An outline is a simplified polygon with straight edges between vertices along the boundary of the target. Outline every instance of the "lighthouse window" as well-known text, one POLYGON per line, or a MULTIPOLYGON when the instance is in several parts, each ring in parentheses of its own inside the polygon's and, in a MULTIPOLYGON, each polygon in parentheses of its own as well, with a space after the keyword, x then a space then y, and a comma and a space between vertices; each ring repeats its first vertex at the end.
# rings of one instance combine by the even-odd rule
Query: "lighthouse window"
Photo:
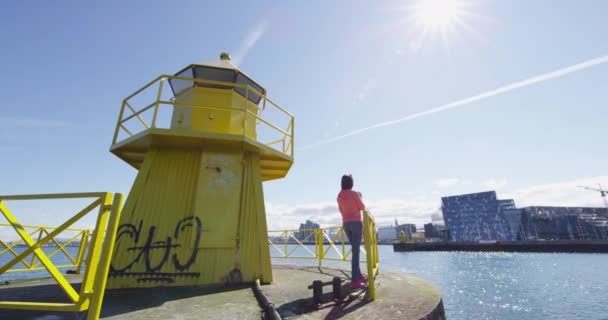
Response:
MULTIPOLYGON (((262 87, 246 76, 241 73, 238 73, 236 79, 236 84, 244 84, 249 86, 255 90, 261 95, 265 95, 265 91, 262 87)), ((239 87, 235 87, 235 91, 240 94, 248 98, 252 102, 258 104, 261 99, 261 97, 253 92, 249 91, 245 88, 239 87)))
MULTIPOLYGON (((193 87, 193 81, 190 81, 178 79, 170 79, 169 82, 173 91, 174 95, 177 95, 190 88, 193 87)), ((189 78, 193 78, 193 72, 192 68, 189 67, 175 75, 178 77, 189 78)))
MULTIPOLYGON (((195 78, 199 79, 223 82, 233 83, 235 76, 235 71, 227 69, 216 68, 208 67, 195 67, 195 78)), ((197 86, 214 88, 225 89, 231 89, 232 86, 219 85, 200 82, 197 82, 197 86)))

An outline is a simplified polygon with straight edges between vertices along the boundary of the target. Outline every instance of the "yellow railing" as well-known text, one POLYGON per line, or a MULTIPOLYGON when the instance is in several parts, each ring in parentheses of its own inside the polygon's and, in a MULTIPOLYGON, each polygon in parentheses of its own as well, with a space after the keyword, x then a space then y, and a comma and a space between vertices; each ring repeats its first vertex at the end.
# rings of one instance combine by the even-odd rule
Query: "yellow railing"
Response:
POLYGON ((345 235, 342 227, 327 227, 329 228, 313 229, 285 230, 269 231, 269 245, 274 249, 273 252, 278 252, 278 254, 271 257, 275 258, 308 259, 317 260, 319 268, 321 267, 324 260, 333 261, 350 261, 350 255, 352 251, 345 235), (314 245, 314 249, 308 248, 314 245), (330 252, 335 253, 333 257, 330 252))
MULTIPOLYGON (((328 227, 326 228, 313 229, 279 230, 269 231, 269 244, 271 248, 271 258, 294 259, 306 259, 317 260, 318 266, 321 267, 324 261, 334 261, 351 262, 351 257, 352 249, 344 232, 343 227, 328 227), (314 252, 308 246, 314 246, 314 252), (272 255, 273 251, 279 254, 272 255), (330 256, 330 252, 335 254, 330 256)), ((374 280, 379 271, 379 262, 377 242, 376 226, 374 220, 368 212, 364 212, 363 230, 364 236, 364 247, 361 251, 366 255, 366 260, 360 260, 361 263, 366 263, 369 280, 369 296, 370 300, 375 300, 375 289, 374 280)))
MULTIPOLYGON (((166 75, 161 75, 144 86, 123 100, 117 124, 115 128, 112 145, 119 143, 124 140, 139 133, 152 128, 162 128, 158 126, 159 108, 164 105, 176 107, 189 107, 210 110, 229 110, 233 112, 242 112, 245 119, 252 116, 256 121, 256 128, 263 125, 277 133, 282 138, 269 141, 258 141, 261 143, 293 157, 294 153, 294 119, 293 115, 265 96, 250 86, 242 84, 166 75), (284 117, 286 121, 282 126, 275 124, 244 108, 236 108, 198 105, 179 103, 174 100, 173 93, 169 94, 165 93, 166 87, 164 83, 170 80, 177 80, 188 81, 199 84, 218 85, 245 89, 246 97, 255 96, 260 97, 261 110, 272 108, 284 117), (146 101, 140 108, 134 107, 131 100, 154 92, 146 101), (127 124, 136 119, 140 129, 136 130, 127 128, 127 124), (121 132, 126 134, 127 138, 119 139, 121 132), (151 122, 144 119, 151 114, 151 122), (126 114, 127 110, 130 114, 126 114)), ((242 131, 244 136, 246 131, 246 121, 244 121, 242 131)))
MULTIPOLYGON (((59 253, 69 261, 69 264, 59 265, 55 267, 59 269, 64 268, 77 268, 74 274, 81 274, 83 259, 90 233, 88 229, 82 229, 68 228, 63 231, 71 232, 76 234, 66 241, 61 243, 54 238, 50 240, 53 244, 55 249, 47 255, 49 259, 59 253), (73 243, 78 243, 78 250, 75 258, 65 249, 68 247, 74 247, 73 243)), ((23 260, 19 261, 26 268, 12 268, 4 272, 9 273, 45 270, 38 258, 33 254, 29 263, 23 260)), ((15 257, 19 256, 15 249, 26 246, 24 239, 8 243, 0 239, 0 245, 3 249, 0 250, 0 258, 5 254, 9 254, 15 257)), ((27 233, 32 237, 36 236, 39 242, 44 235, 49 235, 52 230, 56 229, 55 227, 28 225, 21 225, 25 229, 35 229, 27 233)), ((10 224, 0 223, 0 227, 14 227, 10 224)))
POLYGON ((375 222, 373 218, 368 212, 364 212, 363 231, 366 252, 367 258, 367 270, 369 278, 369 292, 370 300, 374 300, 376 295, 375 288, 375 282, 372 280, 378 275, 379 271, 379 261, 378 248, 376 226, 375 222))
POLYGON ((0 301, 0 309, 13 309, 76 312, 88 310, 87 319, 92 320, 99 318, 114 241, 119 221, 123 195, 119 193, 116 194, 101 192, 99 193, 81 193, 26 195, 0 196, 0 212, 21 239, 20 241, 26 245, 27 249, 19 253, 4 245, 5 249, 12 253, 14 258, 0 267, 0 275, 6 273, 19 263, 26 265, 42 265, 54 279, 69 299, 68 303, 19 301, 0 301), (41 247, 52 241, 57 246, 59 251, 65 250, 56 240, 57 236, 65 231, 74 230, 68 228, 96 208, 99 208, 95 227, 88 248, 86 242, 88 234, 82 238, 78 255, 75 262, 84 260, 85 268, 79 293, 75 289, 58 269, 50 259, 51 255, 44 252, 41 247), (69 219, 60 226, 55 228, 30 226, 22 225, 5 205, 6 201, 38 200, 53 199, 92 199, 92 202, 69 219), (31 227, 41 229, 38 240, 34 241, 32 237, 37 231, 27 233, 26 229, 31 227), (26 262, 27 257, 31 255, 38 260, 37 264, 26 262))

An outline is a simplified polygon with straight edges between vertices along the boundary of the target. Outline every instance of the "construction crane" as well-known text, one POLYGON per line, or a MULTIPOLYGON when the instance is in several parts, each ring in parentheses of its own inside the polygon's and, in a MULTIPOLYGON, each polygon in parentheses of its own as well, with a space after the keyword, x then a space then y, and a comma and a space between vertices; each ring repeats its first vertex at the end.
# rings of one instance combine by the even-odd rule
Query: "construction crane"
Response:
POLYGON ((602 187, 598 182, 598 187, 600 188, 595 188, 584 186, 578 186, 581 188, 588 190, 600 192, 601 195, 604 202, 605 207, 608 208, 608 190, 606 190, 602 189, 602 187))

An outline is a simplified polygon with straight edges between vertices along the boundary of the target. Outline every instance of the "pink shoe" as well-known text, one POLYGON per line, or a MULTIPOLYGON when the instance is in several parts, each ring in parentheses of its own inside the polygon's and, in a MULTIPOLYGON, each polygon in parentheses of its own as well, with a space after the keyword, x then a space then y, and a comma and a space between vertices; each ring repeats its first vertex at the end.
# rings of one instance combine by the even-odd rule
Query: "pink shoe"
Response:
POLYGON ((365 283, 360 280, 359 281, 353 282, 351 282, 350 287, 353 290, 360 289, 365 287, 365 283))

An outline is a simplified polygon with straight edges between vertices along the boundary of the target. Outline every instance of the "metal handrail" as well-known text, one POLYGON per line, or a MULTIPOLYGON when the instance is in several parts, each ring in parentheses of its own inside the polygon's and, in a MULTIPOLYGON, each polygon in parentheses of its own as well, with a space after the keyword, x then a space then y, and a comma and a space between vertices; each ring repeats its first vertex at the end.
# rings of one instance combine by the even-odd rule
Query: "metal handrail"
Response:
MULTIPOLYGON (((138 118, 145 129, 156 128, 158 109, 160 105, 167 105, 220 110, 226 110, 243 112, 246 117, 250 115, 256 119, 256 126, 262 123, 279 133, 283 135, 280 151, 293 157, 294 150, 293 146, 294 134, 294 118, 292 114, 284 109, 254 88, 246 84, 242 84, 210 80, 167 75, 161 75, 148 83, 123 100, 117 123, 115 129, 112 144, 118 143, 118 137, 121 130, 125 132, 131 137, 139 132, 132 132, 126 128, 125 123, 134 118, 138 118), (163 82, 167 80, 178 80, 215 85, 220 85, 235 88, 242 88, 246 90, 246 97, 251 93, 258 97, 263 101, 265 107, 266 103, 282 113, 290 119, 286 129, 283 129, 261 117, 261 116, 244 108, 216 107, 186 104, 163 100, 162 99, 163 82), (130 105, 129 101, 139 94, 155 85, 159 83, 155 100, 141 109, 137 110, 130 105), (142 114, 154 108, 153 118, 150 125, 142 118, 142 114), (127 108, 132 112, 127 117, 125 114, 125 108, 127 108)), ((276 143, 263 143, 267 146, 272 146, 276 144, 276 143)), ((245 127, 243 127, 243 134, 245 134, 245 127)))
POLYGON ((373 218, 369 212, 364 211, 363 218, 364 235, 366 252, 367 252, 367 268, 369 283, 369 296, 370 300, 374 300, 376 296, 375 285, 375 279, 379 272, 379 261, 377 237, 377 231, 375 222, 373 218))
POLYGON ((0 266, 0 275, 4 273, 14 271, 13 266, 20 263, 32 270, 39 270, 46 269, 69 299, 68 303, 17 301, 0 301, 0 309, 14 309, 76 312, 88 310, 87 315, 87 320, 95 320, 99 318, 112 253, 121 211, 123 195, 119 193, 115 194, 104 192, 96 193, 80 193, 0 196, 0 212, 9 223, 0 225, 12 227, 21 239, 18 243, 22 242, 27 245, 27 249, 19 253, 12 250, 16 243, 7 244, 0 240, 5 247, 2 253, 7 251, 13 254, 14 258, 0 266), (61 225, 57 227, 22 225, 3 202, 9 200, 73 199, 93 198, 91 203, 71 217, 61 225), (75 289, 58 269, 63 267, 78 266, 77 273, 80 273, 83 264, 86 266, 79 291, 75 289), (69 227, 96 208, 99 208, 96 224, 88 246, 89 230, 69 227), (60 251, 64 252, 73 264, 65 266, 57 266, 49 258, 60 251), (78 253, 75 259, 65 251, 65 247, 80 237, 81 241, 78 253), (78 234, 62 244, 57 243, 56 237, 66 231, 78 231, 78 234), (58 248, 49 254, 40 249, 48 242, 53 242, 58 248), (34 232, 28 233, 25 228, 35 228, 34 232), (31 255, 32 259, 29 265, 25 259, 31 255), (37 241, 32 238, 35 233, 39 233, 37 241))
MULTIPOLYGON (((351 262, 349 256, 352 252, 352 246, 348 251, 346 248, 346 238, 343 227, 339 226, 314 229, 272 230, 267 232, 270 234, 279 234, 274 240, 269 237, 269 245, 281 254, 270 257, 272 258, 295 259, 314 259, 318 261, 318 266, 321 267, 324 261, 332 261, 351 262), (300 247, 304 248, 311 255, 305 256, 296 256, 292 254, 300 247), (307 239, 314 239, 315 253, 306 247, 307 239), (297 232, 304 232, 308 235, 300 241, 293 235, 297 232), (339 258, 328 257, 327 255, 332 248, 336 252, 339 258), (334 230, 335 233, 332 239, 329 235, 329 230, 334 230), (336 245, 340 246, 339 250, 336 245)), ((374 280, 379 272, 379 262, 378 247, 375 221, 368 211, 363 211, 363 220, 364 248, 360 248, 366 256, 365 260, 359 261, 366 264, 369 281, 369 299, 374 300, 376 296, 375 285, 374 280)))

